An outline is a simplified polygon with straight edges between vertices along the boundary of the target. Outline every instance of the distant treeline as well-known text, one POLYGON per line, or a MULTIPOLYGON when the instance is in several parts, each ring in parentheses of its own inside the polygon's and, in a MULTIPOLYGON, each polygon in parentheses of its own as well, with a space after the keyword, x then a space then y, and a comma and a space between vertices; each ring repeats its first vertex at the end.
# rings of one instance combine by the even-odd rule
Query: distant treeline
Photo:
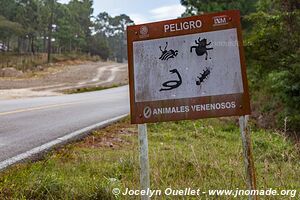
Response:
POLYGON ((112 17, 107 13, 103 12, 96 16, 93 16, 93 0, 72 0, 67 4, 60 3, 56 0, 0 0, 0 51, 11 51, 21 53, 29 53, 33 54, 41 52, 49 54, 49 60, 51 53, 63 53, 76 52, 89 53, 93 55, 98 55, 104 59, 113 59, 121 62, 127 58, 125 31, 127 25, 133 24, 133 22, 128 16, 123 14, 118 16, 112 17))
POLYGON ((181 0, 181 4, 186 7, 186 11, 182 16, 188 16, 192 15, 231 9, 237 9, 241 11, 242 19, 244 42, 246 53, 246 57, 252 102, 252 116, 256 117, 256 122, 265 127, 278 128, 287 132, 296 132, 300 136, 300 0, 213 0, 209 1, 205 0, 181 0))

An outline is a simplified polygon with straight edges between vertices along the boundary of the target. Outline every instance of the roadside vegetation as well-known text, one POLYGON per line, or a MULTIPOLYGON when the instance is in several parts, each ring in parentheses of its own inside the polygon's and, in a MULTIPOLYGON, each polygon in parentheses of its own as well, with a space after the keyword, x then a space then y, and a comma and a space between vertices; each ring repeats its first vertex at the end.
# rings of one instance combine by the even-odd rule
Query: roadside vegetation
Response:
MULTIPOLYGON (((131 189, 139 189, 139 157, 137 131, 137 125, 129 125, 129 117, 121 122, 95 132, 90 136, 76 143, 67 145, 56 152, 51 152, 38 162, 19 164, 1 173, 0 182, 0 199, 65 199, 116 199, 112 192, 113 188, 117 187, 124 191, 127 187, 131 189)), ((203 191, 211 189, 246 189, 244 166, 240 134, 236 119, 213 119, 152 124, 148 125, 150 166, 151 172, 151 188, 155 189, 192 187, 199 188, 203 191)), ((251 125, 255 163, 257 171, 258 189, 297 189, 300 193, 300 181, 299 148, 287 138, 276 132, 266 132, 251 125)), ((289 199, 289 197, 275 196, 268 196, 261 199, 289 199)), ((117 199, 139 199, 139 197, 119 196, 117 199)), ((205 199, 216 199, 217 197, 204 196, 205 199)), ((224 196, 221 199, 237 199, 224 196)), ((182 199, 182 197, 172 197, 171 199, 182 199)), ((166 199, 166 197, 159 197, 156 199, 166 199)), ((245 196, 238 199, 248 199, 245 196)))
POLYGON ((300 0, 239 0, 235 1, 231 0, 215 0, 211 1, 199 0, 181 0, 182 5, 186 6, 186 10, 183 16, 187 16, 209 12, 213 12, 231 9, 237 9, 241 11, 244 42, 246 54, 246 59, 252 104, 253 116, 256 120, 257 125, 264 128, 284 130, 292 135, 298 135, 295 137, 300 137, 300 33, 300 0))
POLYGON ((52 65, 51 64, 60 63, 68 61, 92 61, 94 62, 99 61, 102 59, 98 56, 93 56, 86 54, 75 53, 53 54, 52 57, 52 62, 50 65, 47 62, 47 54, 43 53, 29 54, 21 54, 8 52, 6 53, 0 53, 0 71, 2 67, 3 68, 13 68, 20 71, 25 72, 31 72, 43 70, 48 67, 52 65))
POLYGON ((109 86, 98 86, 84 87, 72 89, 70 89, 63 91, 63 93, 68 94, 72 94, 81 93, 88 92, 97 91, 113 88, 121 86, 120 84, 113 84, 109 86))

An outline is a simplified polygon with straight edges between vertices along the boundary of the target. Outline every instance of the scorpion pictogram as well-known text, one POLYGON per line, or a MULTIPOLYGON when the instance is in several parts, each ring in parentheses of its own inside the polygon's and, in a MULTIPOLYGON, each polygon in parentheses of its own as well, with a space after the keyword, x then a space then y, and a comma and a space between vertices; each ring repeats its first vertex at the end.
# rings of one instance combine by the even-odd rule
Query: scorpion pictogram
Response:
POLYGON ((163 51, 161 48, 161 46, 159 46, 159 48, 162 53, 162 55, 158 58, 161 60, 168 60, 168 59, 176 57, 178 54, 178 50, 172 50, 174 49, 166 50, 168 45, 168 42, 166 42, 166 45, 163 51))
POLYGON ((211 73, 210 68, 205 68, 207 69, 203 70, 203 73, 200 73, 200 78, 198 75, 197 78, 200 79, 196 81, 196 85, 201 85, 201 83, 205 82, 203 81, 207 79, 210 74, 211 73))
POLYGON ((200 40, 200 36, 197 41, 196 39, 195 42, 198 46, 191 46, 190 48, 190 52, 194 52, 193 51, 194 48, 196 53, 198 56, 201 56, 205 54, 206 55, 205 60, 207 60, 208 55, 207 50, 211 50, 214 48, 207 48, 207 46, 211 44, 211 42, 207 43, 207 39, 203 38, 205 39, 200 40))

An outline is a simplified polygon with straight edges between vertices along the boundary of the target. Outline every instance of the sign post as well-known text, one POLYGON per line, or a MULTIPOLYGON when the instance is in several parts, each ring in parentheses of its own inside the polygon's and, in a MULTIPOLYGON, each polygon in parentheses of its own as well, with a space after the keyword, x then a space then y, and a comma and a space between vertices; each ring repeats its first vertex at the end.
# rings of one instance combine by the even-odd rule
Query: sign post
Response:
MULTIPOLYGON (((150 190, 149 163, 148 152, 148 148, 147 129, 147 125, 145 124, 139 124, 138 127, 138 133, 140 149, 140 182, 141 188, 139 189, 146 191, 150 190)), ((147 193, 146 195, 142 195, 141 198, 143 200, 149 200, 150 198, 147 191, 147 193)))
MULTIPOLYGON (((239 122, 241 134, 243 150, 244 158, 244 162, 246 174, 246 178, 247 184, 249 190, 256 190, 256 176, 255 172, 254 161, 252 151, 251 138, 251 134, 248 127, 248 120, 249 116, 247 114, 246 116, 242 116, 239 118, 239 122)), ((253 196, 249 195, 249 200, 253 200, 251 199, 257 200, 257 196, 253 196)))
MULTIPOLYGON (((234 116, 243 116, 251 114, 245 61, 242 38, 242 31, 240 21, 240 12, 235 10, 189 17, 132 26, 128 26, 127 31, 129 77, 130 93, 130 105, 131 123, 139 125, 141 177, 141 189, 148 189, 150 185, 147 136, 145 123, 152 123, 156 122, 186 120, 215 117, 234 116)), ((249 189, 255 189, 255 177, 250 138, 245 117, 241 117, 240 122, 249 189)))

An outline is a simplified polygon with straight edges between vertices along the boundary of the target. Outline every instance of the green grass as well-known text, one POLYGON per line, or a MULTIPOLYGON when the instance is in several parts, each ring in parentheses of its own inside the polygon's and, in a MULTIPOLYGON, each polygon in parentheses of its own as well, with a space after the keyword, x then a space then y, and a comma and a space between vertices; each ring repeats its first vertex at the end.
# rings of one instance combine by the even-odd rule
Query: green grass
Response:
POLYGON ((113 88, 121 86, 122 85, 116 84, 112 84, 114 85, 106 86, 97 86, 85 87, 73 89, 69 89, 62 92, 65 94, 72 94, 81 93, 88 92, 97 91, 113 88))
MULTIPOLYGON (((139 161, 137 127, 129 124, 129 118, 119 123, 95 132, 84 140, 67 146, 55 152, 49 153, 44 159, 37 162, 17 165, 4 172, 0 176, 0 199, 115 199, 111 192, 112 188, 119 187, 123 192, 126 187, 133 189, 139 189, 139 161)), ((203 191, 211 189, 246 189, 241 140, 238 127, 233 120, 206 119, 208 120, 186 121, 154 124, 148 125, 150 166, 151 170, 151 189, 163 189, 169 187, 182 189, 188 187, 199 188, 203 191)), ((257 130, 252 126, 252 134, 255 162, 257 170, 257 182, 259 189, 297 189, 299 196, 300 178, 299 151, 294 144, 284 137, 276 133, 257 130)), ((276 196, 261 197, 261 199, 289 199, 288 197, 276 196)), ((161 196, 153 199, 184 199, 181 197, 171 197, 161 196)), ((139 199, 139 197, 120 196, 116 199, 139 199)), ((232 198, 224 196, 217 199, 247 199, 247 197, 232 198)), ((202 199, 216 199, 217 197, 202 196, 202 199)), ((198 199, 190 197, 189 199, 198 199)))

